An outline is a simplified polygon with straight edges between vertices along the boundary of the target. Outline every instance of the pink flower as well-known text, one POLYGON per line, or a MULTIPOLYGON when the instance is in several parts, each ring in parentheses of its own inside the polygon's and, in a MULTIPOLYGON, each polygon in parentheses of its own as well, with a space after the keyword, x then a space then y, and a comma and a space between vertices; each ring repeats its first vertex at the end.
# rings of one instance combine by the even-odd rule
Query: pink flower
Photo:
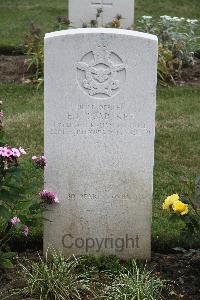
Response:
POLYGON ((38 166, 42 168, 44 168, 46 166, 47 162, 47 161, 46 157, 42 155, 42 157, 41 155, 38 161, 38 166))
POLYGON ((26 153, 27 152, 23 149, 25 148, 19 147, 19 150, 22 155, 25 155, 26 153))
POLYGON ((13 226, 14 226, 21 222, 19 218, 17 217, 13 217, 10 221, 13 226))
POLYGON ((5 157, 7 153, 7 147, 0 147, 0 156, 1 156, 5 157))
POLYGON ((28 226, 24 225, 23 225, 22 229, 22 233, 26 236, 28 236, 29 230, 28 226))
POLYGON ((48 204, 55 204, 59 203, 59 201, 57 195, 53 192, 51 192, 44 190, 43 191, 39 193, 40 198, 43 200, 48 204))
POLYGON ((46 161, 46 157, 42 155, 43 156, 36 157, 38 156, 33 156, 32 159, 35 163, 37 167, 42 168, 44 168, 45 167, 47 162, 46 161))
POLYGON ((21 153, 19 150, 20 149, 15 148, 12 148, 12 153, 14 157, 20 157, 21 153))
POLYGON ((13 155, 13 153, 11 148, 7 148, 6 153, 6 157, 9 157, 13 155))

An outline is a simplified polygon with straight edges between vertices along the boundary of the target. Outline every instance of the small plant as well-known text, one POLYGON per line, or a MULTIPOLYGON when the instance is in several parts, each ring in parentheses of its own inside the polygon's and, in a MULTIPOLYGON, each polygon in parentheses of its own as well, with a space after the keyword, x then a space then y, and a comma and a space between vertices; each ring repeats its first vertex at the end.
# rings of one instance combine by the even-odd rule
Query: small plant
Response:
MULTIPOLYGON (((1 136, 0 145, 0 220, 1 224, 0 241, 0 268, 8 268, 12 267, 12 263, 11 259, 16 253, 10 251, 9 242, 12 238, 21 235, 27 238, 29 231, 29 225, 35 225, 42 217, 42 213, 45 208, 46 204, 58 204, 58 199, 55 194, 56 193, 46 191, 39 194, 34 200, 29 198, 27 194, 32 188, 27 181, 27 175, 20 164, 21 157, 25 155, 26 151, 21 147, 12 147, 4 142, 3 118, 1 117, 0 122, 0 138, 1 136)), ((33 162, 36 168, 44 169, 46 165, 46 158, 42 155, 38 157, 34 156, 33 162)), ((33 174, 29 173, 30 177, 38 176, 34 167, 33 174)), ((2 102, 0 102, 0 115, 3 116, 2 106, 2 102)))
POLYGON ((88 26, 92 28, 96 28, 99 27, 99 17, 100 19, 102 12, 103 14, 103 10, 102 8, 98 8, 96 12, 96 18, 91 20, 90 20, 89 24, 86 22, 85 21, 82 25, 82 28, 87 28, 88 26))
POLYGON ((68 28, 70 25, 70 21, 67 16, 58 16, 56 21, 57 21, 56 23, 55 30, 60 30, 58 31, 63 30, 68 29, 68 28))
POLYGON ((24 279, 25 285, 24 289, 14 290, 10 293, 13 295, 19 295, 37 297, 38 299, 49 300, 68 300, 83 299, 84 295, 91 294, 91 290, 89 284, 89 277, 88 272, 81 273, 76 271, 80 263, 81 265, 81 259, 73 257, 66 260, 62 254, 57 252, 53 250, 48 250, 45 259, 39 258, 39 262, 26 261, 26 264, 20 264, 21 268, 21 272, 20 274, 24 279))
POLYGON ((105 27, 116 28, 120 28, 121 26, 121 24, 122 16, 118 14, 118 16, 117 14, 115 18, 113 18, 113 19, 110 23, 106 24, 105 27))
POLYGON ((20 182, 22 173, 19 167, 19 157, 26 153, 24 149, 20 147, 18 148, 15 147, 13 148, 8 145, 0 145, 0 215, 1 221, 4 225, 4 229, 0 237, 0 267, 5 268, 13 267, 10 259, 13 255, 13 253, 9 252, 8 246, 8 242, 13 236, 21 233, 27 236, 28 234, 28 227, 24 224, 26 221, 26 209, 31 206, 30 202, 23 200, 24 192, 24 185, 20 182))
POLYGON ((148 271, 146 267, 139 267, 135 261, 132 261, 131 268, 126 269, 122 270, 119 274, 110 284, 106 285, 103 294, 98 299, 115 300, 157 300, 162 299, 162 292, 167 289, 168 285, 167 282, 160 279, 153 275, 151 271, 148 271))
POLYGON ((177 58, 174 58, 172 50, 169 49, 165 47, 161 44, 159 44, 158 53, 158 79, 160 84, 164 86, 167 86, 169 82, 173 83, 175 86, 177 78, 178 79, 181 80, 181 75, 182 65, 181 60, 177 58))
POLYGON ((170 83, 176 84, 177 81, 181 79, 182 68, 195 64, 194 52, 198 50, 199 36, 197 35, 199 24, 199 20, 194 20, 182 18, 166 16, 161 16, 158 20, 154 20, 151 16, 144 16, 139 20, 137 28, 141 31, 157 35, 159 42, 159 48, 158 71, 158 80, 162 85, 166 85, 170 83))
POLYGON ((196 181, 196 191, 192 197, 183 195, 174 194, 166 198, 162 206, 163 209, 168 211, 170 220, 173 221, 181 220, 184 224, 185 225, 182 231, 182 235, 189 241, 191 246, 194 240, 194 239, 198 239, 200 242, 200 217, 199 210, 200 196, 199 198, 200 192, 200 188, 199 190, 200 182, 200 177, 198 177, 196 181))
MULTIPOLYGON (((4 225, 4 229, 1 233, 0 238, 0 267, 4 268, 13 267, 10 258, 15 255, 9 249, 8 243, 14 236, 22 234, 28 237, 29 230, 28 226, 24 224, 29 224, 33 225, 41 216, 42 212, 46 209, 46 205, 55 205, 59 203, 57 196, 54 192, 42 191, 35 200, 28 199, 26 194, 30 187, 27 185, 23 170, 19 165, 19 158, 26 153, 24 149, 20 147, 18 148, 12 148, 8 145, 0 146, 0 217, 4 225)), ((42 155, 34 161, 36 168, 44 169, 46 162, 46 158, 42 155)), ((32 173, 30 176, 34 176, 32 173)))
POLYGON ((2 131, 3 127, 3 114, 2 105, 2 101, 0 101, 0 133, 2 131))
MULTIPOLYGON (((89 24, 91 28, 95 28, 99 27, 99 19, 101 16, 103 12, 103 9, 102 8, 98 8, 96 12, 96 18, 91 20, 90 20, 89 24)), ((88 24, 87 23, 83 23, 82 26, 83 28, 87 28, 88 26, 88 24)))
POLYGON ((42 33, 40 28, 36 26, 32 23, 30 26, 29 32, 26 37, 25 40, 25 44, 26 52, 28 59, 27 58, 28 66, 28 70, 30 69, 34 71, 33 73, 34 75, 32 79, 37 82, 43 82, 44 72, 44 49, 42 33))
MULTIPOLYGON (((119 28, 121 27, 121 23, 122 17, 119 13, 115 18, 106 24, 105 23, 104 27, 109 28, 119 28)), ((90 23, 90 27, 93 28, 98 28, 99 26, 99 19, 101 16, 103 12, 103 9, 102 8, 98 8, 96 14, 96 18, 91 20, 90 23)), ((83 23, 82 26, 83 28, 87 28, 88 26, 88 24, 87 23, 83 23)))
MULTIPOLYGON (((20 165, 21 156, 26 154, 25 150, 21 147, 15 148, 5 145, 0 146, 0 219, 1 223, 0 244, 0 268, 8 268, 12 267, 12 263, 11 258, 17 253, 10 252, 9 241, 18 236, 22 236, 27 237, 29 233, 29 225, 35 225, 42 217, 42 212, 45 208, 47 201, 38 197, 34 199, 30 199, 27 194, 33 189, 27 181, 25 170, 20 165)), ((33 172, 29 173, 30 177, 35 177, 35 168, 33 172)))
POLYGON ((98 8, 96 14, 96 24, 98 28, 98 21, 101 16, 103 13, 103 8, 98 8))
POLYGON ((38 156, 34 156, 33 155, 32 160, 37 168, 39 168, 44 169, 47 164, 47 162, 46 157, 42 154, 41 156, 37 157, 38 156))
MULTIPOLYGON (((98 27, 98 21, 96 20, 91 20, 90 23, 91 28, 95 28, 98 27)), ((87 25, 87 23, 85 27, 89 27, 87 25)), ((84 25, 83 23, 83 27, 84 29, 84 25)))
POLYGON ((79 267, 79 269, 80 271, 90 269, 95 275, 96 278, 98 273, 99 278, 100 276, 104 277, 104 278, 109 276, 109 280, 110 279, 119 273, 121 269, 120 260, 117 256, 111 256, 91 256, 85 257, 84 261, 83 259, 79 267))

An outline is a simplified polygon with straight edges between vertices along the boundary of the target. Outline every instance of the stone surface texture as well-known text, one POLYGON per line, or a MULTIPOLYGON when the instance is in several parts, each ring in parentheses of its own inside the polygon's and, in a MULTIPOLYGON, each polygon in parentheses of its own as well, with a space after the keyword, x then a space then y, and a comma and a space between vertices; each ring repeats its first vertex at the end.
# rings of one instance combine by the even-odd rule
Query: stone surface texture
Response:
POLYGON ((96 18, 97 9, 102 8, 103 12, 98 20, 98 26, 104 26, 109 23, 118 15, 122 15, 123 18, 121 23, 122 27, 126 29, 133 26, 134 20, 134 0, 69 0, 69 19, 74 27, 83 27, 83 23, 90 24, 90 20, 95 20, 96 18))
POLYGON ((157 37, 151 35, 128 30, 99 28, 97 29, 74 29, 46 34, 45 39, 45 153, 48 163, 45 173, 45 190, 56 192, 60 201, 60 205, 50 206, 44 216, 50 221, 45 221, 44 228, 44 252, 50 246, 63 251, 66 256, 87 254, 100 255, 108 255, 113 254, 123 258, 133 258, 149 259, 151 251, 151 229, 153 178, 156 98, 157 59, 157 37))

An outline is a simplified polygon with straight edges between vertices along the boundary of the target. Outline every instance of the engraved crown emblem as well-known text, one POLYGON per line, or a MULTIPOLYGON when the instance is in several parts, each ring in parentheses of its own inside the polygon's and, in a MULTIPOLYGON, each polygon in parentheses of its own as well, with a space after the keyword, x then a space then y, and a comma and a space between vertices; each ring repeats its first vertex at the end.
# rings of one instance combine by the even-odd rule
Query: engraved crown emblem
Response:
POLYGON ((99 42, 95 48, 95 49, 85 55, 80 62, 76 64, 78 70, 84 72, 84 74, 82 77, 82 82, 80 82, 81 87, 91 96, 102 98, 110 97, 117 93, 120 87, 120 79, 119 73, 125 71, 125 66, 121 59, 113 52, 109 50, 105 42, 103 40, 100 44, 99 42))

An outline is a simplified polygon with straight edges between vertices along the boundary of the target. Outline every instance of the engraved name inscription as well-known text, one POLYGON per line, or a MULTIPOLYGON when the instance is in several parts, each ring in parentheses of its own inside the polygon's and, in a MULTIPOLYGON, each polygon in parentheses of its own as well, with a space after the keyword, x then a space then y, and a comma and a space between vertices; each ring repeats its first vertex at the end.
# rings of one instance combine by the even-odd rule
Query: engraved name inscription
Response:
POLYGON ((102 7, 107 6, 112 6, 113 4, 113 0, 92 0, 91 3, 93 6, 98 6, 102 7))
POLYGON ((137 117, 137 112, 133 113, 129 111, 126 107, 125 103, 103 105, 105 104, 81 104, 81 103, 65 113, 64 119, 59 122, 54 121, 50 130, 50 135, 71 135, 75 136, 86 135, 116 135, 121 136, 125 135, 140 136, 147 136, 151 135, 151 131, 146 125, 144 121, 138 121, 136 117, 137 117))

